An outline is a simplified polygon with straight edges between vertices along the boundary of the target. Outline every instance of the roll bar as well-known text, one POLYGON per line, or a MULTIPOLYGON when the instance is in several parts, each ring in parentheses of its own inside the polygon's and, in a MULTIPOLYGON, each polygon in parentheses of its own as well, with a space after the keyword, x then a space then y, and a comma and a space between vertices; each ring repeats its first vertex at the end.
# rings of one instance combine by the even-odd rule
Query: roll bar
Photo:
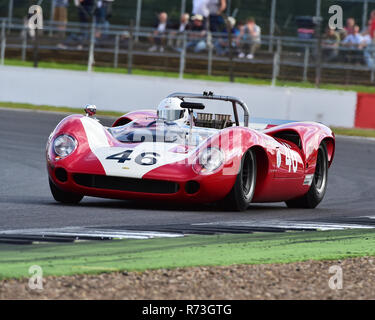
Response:
POLYGON ((239 119, 237 109, 237 104, 239 104, 242 108, 244 112, 244 126, 247 127, 249 126, 249 110, 246 104, 241 100, 235 97, 229 96, 214 95, 212 92, 207 93, 206 91, 202 94, 184 93, 180 93, 176 92, 178 93, 173 93, 168 96, 168 98, 170 98, 174 97, 179 98, 183 100, 184 98, 193 99, 197 99, 216 100, 232 102, 233 109, 236 123, 237 126, 239 126, 239 119))

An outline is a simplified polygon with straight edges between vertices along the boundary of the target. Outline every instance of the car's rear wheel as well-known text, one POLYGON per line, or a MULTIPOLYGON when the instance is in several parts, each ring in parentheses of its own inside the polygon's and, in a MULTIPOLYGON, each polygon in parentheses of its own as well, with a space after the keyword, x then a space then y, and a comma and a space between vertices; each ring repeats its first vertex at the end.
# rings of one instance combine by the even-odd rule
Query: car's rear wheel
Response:
POLYGON ((307 194, 302 197, 285 202, 289 208, 308 208, 312 209, 316 207, 323 199, 326 191, 327 186, 328 174, 328 158, 326 145, 323 141, 318 150, 317 162, 315 172, 311 186, 307 194))
POLYGON ((77 204, 82 200, 84 196, 78 194, 67 192, 64 191, 60 189, 49 179, 49 183, 51 192, 55 200, 62 203, 71 204, 77 204))
POLYGON ((239 174, 238 174, 234 185, 232 189, 225 199, 221 202, 227 209, 237 211, 242 211, 246 210, 249 206, 252 200, 255 191, 257 172, 256 156, 255 151, 250 149, 244 155, 241 162, 241 166, 239 174))

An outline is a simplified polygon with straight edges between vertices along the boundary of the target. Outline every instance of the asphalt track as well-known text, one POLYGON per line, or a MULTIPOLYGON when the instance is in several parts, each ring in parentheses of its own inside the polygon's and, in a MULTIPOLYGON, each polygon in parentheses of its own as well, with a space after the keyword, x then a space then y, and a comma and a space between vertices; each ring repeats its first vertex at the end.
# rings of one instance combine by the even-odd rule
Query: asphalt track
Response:
MULTIPOLYGON (((65 114, 9 110, 1 109, 0 115, 0 230, 39 228, 81 227, 94 226, 103 227, 126 226, 145 226, 179 224, 230 222, 250 222, 278 220, 312 220, 351 217, 375 216, 375 141, 368 139, 346 138, 338 137, 335 161, 329 172, 329 181, 326 197, 317 209, 313 210, 288 209, 283 203, 275 204, 252 205, 246 212, 224 212, 213 206, 188 207, 149 203, 145 200, 143 203, 92 198, 87 197, 77 206, 60 205, 54 201, 49 190, 45 161, 45 144, 50 133, 65 114)), ((109 125, 113 119, 105 118, 102 123, 109 125)))

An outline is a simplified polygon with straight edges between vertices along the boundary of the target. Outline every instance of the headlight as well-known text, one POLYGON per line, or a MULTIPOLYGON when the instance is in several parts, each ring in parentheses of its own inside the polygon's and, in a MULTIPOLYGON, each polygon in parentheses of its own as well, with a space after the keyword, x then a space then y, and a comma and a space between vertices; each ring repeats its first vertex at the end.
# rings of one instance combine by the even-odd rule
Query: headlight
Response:
POLYGON ((54 151, 57 156, 61 158, 64 158, 68 156, 76 149, 77 143, 75 139, 71 136, 63 134, 63 135, 58 136, 54 141, 53 145, 54 151))
POLYGON ((198 158, 198 162, 194 167, 197 172, 197 173, 204 174, 208 174, 213 172, 216 170, 223 164, 224 160, 224 155, 220 149, 213 147, 209 148, 208 148, 201 152, 198 158))

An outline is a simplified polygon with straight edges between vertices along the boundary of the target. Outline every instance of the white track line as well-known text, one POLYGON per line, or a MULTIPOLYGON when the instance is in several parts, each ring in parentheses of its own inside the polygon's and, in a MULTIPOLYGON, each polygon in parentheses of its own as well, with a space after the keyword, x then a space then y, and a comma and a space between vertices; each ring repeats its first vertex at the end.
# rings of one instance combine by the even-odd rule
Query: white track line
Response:
POLYGON ((316 229, 324 231, 331 230, 357 229, 374 229, 375 226, 371 225, 348 224, 342 223, 327 223, 295 221, 270 220, 268 221, 234 221, 222 222, 208 223, 194 224, 196 225, 203 226, 207 225, 218 226, 243 227, 255 227, 266 228, 268 227, 284 229, 312 229, 312 230, 316 229))
POLYGON ((14 230, 0 231, 0 235, 24 235, 47 236, 60 236, 83 237, 101 237, 121 239, 140 239, 163 238, 170 238, 183 237, 183 234, 162 232, 137 231, 127 230, 110 230, 94 229, 82 228, 76 227, 78 228, 68 228, 46 229, 24 229, 14 230))

